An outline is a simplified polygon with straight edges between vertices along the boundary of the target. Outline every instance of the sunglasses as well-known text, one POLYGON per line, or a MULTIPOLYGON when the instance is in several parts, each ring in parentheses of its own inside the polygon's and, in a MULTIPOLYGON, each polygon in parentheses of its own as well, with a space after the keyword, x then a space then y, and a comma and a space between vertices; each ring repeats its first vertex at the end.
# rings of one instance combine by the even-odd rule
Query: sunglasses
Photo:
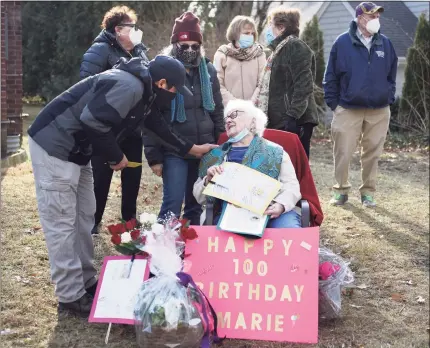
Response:
POLYGON ((201 45, 199 44, 191 44, 193 45, 185 44, 179 44, 180 48, 183 50, 188 50, 191 46, 191 48, 193 51, 197 51, 199 50, 201 45))
POLYGON ((121 24, 117 25, 120 27, 130 27, 135 29, 136 30, 141 30, 141 28, 136 24, 126 23, 121 24))
POLYGON ((232 120, 237 118, 238 114, 241 113, 245 112, 246 111, 236 110, 234 111, 233 111, 227 115, 224 119, 224 123, 226 123, 228 118, 232 119, 232 120))

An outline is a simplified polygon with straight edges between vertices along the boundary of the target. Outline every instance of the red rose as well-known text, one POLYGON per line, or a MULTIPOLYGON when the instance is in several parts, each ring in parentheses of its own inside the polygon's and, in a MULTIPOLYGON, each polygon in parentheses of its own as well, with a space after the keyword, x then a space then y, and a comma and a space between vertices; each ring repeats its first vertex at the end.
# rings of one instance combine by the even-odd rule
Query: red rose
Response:
POLYGON ((131 235, 132 240, 135 241, 139 238, 140 234, 140 230, 136 229, 137 230, 134 230, 130 233, 131 235))
POLYGON ((130 231, 131 230, 135 229, 137 225, 137 220, 134 218, 130 220, 125 223, 125 225, 126 229, 130 231))
POLYGON ((125 224, 118 224, 114 225, 110 225, 107 227, 109 231, 112 235, 117 234, 121 234, 127 231, 125 227, 125 224))
POLYGON ((181 228, 181 236, 184 241, 189 240, 193 240, 197 238, 198 236, 196 230, 192 228, 181 228))
POLYGON ((181 221, 180 219, 180 222, 182 226, 182 228, 188 228, 190 225, 190 220, 186 219, 182 219, 181 221))
POLYGON ((113 229, 114 225, 108 225, 107 228, 109 232, 109 233, 114 234, 113 229))
POLYGON ((122 244, 121 243, 121 236, 118 234, 113 234, 111 238, 111 242, 116 245, 122 244))
POLYGON ((118 232, 118 228, 117 226, 119 225, 111 225, 107 226, 108 230, 112 235, 120 233, 118 232))
POLYGON ((117 225, 118 231, 118 233, 121 234, 125 232, 127 232, 127 230, 125 224, 122 223, 120 224, 117 225))

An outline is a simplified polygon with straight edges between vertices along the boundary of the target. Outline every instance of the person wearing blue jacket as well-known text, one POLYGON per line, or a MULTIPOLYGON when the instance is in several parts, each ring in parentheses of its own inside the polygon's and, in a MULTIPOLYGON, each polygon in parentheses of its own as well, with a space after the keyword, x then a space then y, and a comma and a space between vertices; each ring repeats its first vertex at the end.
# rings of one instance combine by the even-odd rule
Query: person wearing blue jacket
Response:
MULTIPOLYGON (((102 22, 102 30, 93 43, 83 56, 79 75, 83 79, 110 69, 122 58, 129 60, 134 57, 140 58, 145 63, 149 62, 145 54, 147 49, 142 42, 143 31, 137 26, 137 14, 127 6, 115 6, 106 13, 102 22)), ((96 203, 95 224, 92 230, 92 234, 98 234, 99 229, 107 202, 113 171, 105 162, 104 158, 100 156, 94 156, 91 161, 93 169, 96 203)), ((142 172, 142 166, 132 168, 125 168, 121 173, 121 186, 122 190, 121 213, 122 219, 126 221, 136 217, 137 201, 142 172)), ((129 161, 142 162, 143 149, 142 134, 136 132, 122 142, 121 147, 129 161)))
POLYGON ((348 195, 351 185, 348 180, 349 164, 360 140, 361 149, 362 183, 360 187, 361 201, 365 207, 376 207, 374 198, 376 183, 378 160, 383 150, 390 119, 390 105, 395 101, 397 65, 398 59, 394 48, 390 40, 380 33, 380 27, 379 18, 384 9, 371 2, 362 2, 356 8, 356 18, 351 22, 349 31, 340 35, 333 44, 326 69, 323 84, 326 103, 334 113, 331 128, 334 144, 333 153, 334 157, 335 175, 334 195, 330 202, 334 205, 344 205, 348 199, 348 195))

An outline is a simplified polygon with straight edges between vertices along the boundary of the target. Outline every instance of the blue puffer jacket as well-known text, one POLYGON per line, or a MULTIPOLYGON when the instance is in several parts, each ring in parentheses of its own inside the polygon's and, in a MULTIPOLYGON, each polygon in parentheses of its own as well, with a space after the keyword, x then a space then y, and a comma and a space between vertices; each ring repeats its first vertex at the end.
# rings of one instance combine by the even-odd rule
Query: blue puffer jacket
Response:
POLYGON ((129 59, 133 57, 139 57, 149 61, 145 54, 147 48, 142 44, 136 45, 133 50, 129 53, 122 48, 117 41, 115 35, 103 29, 100 34, 97 36, 92 45, 83 56, 83 58, 80 69, 80 77, 83 78, 97 74, 110 69, 116 64, 121 57, 124 57, 129 59))
POLYGON ((370 52, 356 35, 357 27, 356 21, 352 21, 349 32, 344 33, 337 38, 332 48, 325 73, 323 85, 325 94, 325 100, 328 106, 333 110, 339 105, 345 108, 383 108, 393 103, 395 99, 397 66, 398 59, 391 41, 380 33, 374 35, 370 52))

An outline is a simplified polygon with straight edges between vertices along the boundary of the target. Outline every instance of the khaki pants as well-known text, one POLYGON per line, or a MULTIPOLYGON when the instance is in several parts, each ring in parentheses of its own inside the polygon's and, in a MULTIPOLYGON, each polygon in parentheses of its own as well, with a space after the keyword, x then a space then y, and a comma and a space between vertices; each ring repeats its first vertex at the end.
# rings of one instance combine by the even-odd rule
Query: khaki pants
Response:
POLYGON ((349 168, 349 164, 360 140, 361 150, 361 168, 362 184, 360 188, 361 195, 373 194, 376 189, 376 184, 378 160, 382 152, 389 125, 390 117, 390 107, 378 109, 348 109, 338 106, 335 111, 331 126, 332 137, 334 142, 333 155, 334 155, 335 177, 336 183, 333 187, 334 191, 344 195, 350 190, 351 186, 348 180, 349 168))
POLYGON ((70 162, 66 162, 51 156, 29 137, 29 145, 35 181, 37 201, 40 219, 44 233, 48 251, 51 273, 51 278, 56 287, 55 292, 60 302, 66 303, 75 301, 85 294, 85 289, 96 283, 96 270, 93 265, 94 250, 91 231, 94 225, 95 199, 93 188, 93 179, 91 165, 81 166, 70 162))

